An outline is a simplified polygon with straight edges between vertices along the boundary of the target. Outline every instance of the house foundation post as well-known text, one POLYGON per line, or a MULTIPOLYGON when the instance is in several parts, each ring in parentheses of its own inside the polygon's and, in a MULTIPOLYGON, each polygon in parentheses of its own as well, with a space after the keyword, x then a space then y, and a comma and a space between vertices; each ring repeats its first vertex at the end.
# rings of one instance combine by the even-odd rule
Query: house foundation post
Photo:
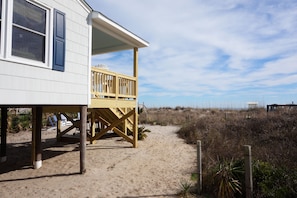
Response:
POLYGON ((7 110, 9 110, 5 107, 2 107, 1 110, 1 144, 0 159, 0 163, 5 162, 7 159, 6 151, 7 149, 7 130, 8 126, 7 117, 7 110))
POLYGON ((34 169, 38 169, 42 167, 42 150, 41 139, 42 121, 42 108, 41 106, 37 106, 32 108, 32 161, 33 167, 34 169))
POLYGON ((58 143, 61 139, 61 134, 60 136, 61 132, 61 128, 62 124, 61 118, 61 114, 60 111, 57 115, 57 130, 56 139, 58 143))
POLYGON ((86 154, 86 134, 87 116, 87 106, 81 106, 80 109, 80 173, 83 174, 86 172, 85 162, 86 154))

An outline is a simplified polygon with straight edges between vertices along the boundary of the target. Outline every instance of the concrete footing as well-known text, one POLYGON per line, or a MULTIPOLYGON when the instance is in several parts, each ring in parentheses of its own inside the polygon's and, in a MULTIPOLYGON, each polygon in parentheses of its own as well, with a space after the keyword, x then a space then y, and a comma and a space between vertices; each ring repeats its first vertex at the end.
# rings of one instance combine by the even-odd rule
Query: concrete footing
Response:
POLYGON ((33 164, 34 169, 38 169, 42 167, 42 162, 40 159, 39 161, 35 161, 33 164))

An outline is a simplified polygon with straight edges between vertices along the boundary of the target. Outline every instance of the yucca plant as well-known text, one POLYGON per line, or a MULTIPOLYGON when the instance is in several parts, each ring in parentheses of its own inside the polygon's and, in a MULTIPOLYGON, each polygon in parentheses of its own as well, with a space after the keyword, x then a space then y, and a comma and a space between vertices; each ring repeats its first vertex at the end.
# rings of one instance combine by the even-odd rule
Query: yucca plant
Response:
POLYGON ((179 196, 183 198, 187 198, 191 196, 191 191, 190 193, 192 186, 191 182, 187 181, 184 181, 180 183, 181 190, 179 194, 179 196))
POLYGON ((218 168, 214 176, 214 180, 216 187, 217 196, 221 198, 231 198, 235 197, 235 194, 242 194, 242 187, 241 183, 237 177, 237 175, 241 174, 243 171, 242 172, 242 167, 238 166, 235 166, 233 160, 229 161, 224 160, 223 162, 219 162, 218 168))
POLYGON ((138 140, 144 140, 147 136, 148 135, 144 133, 148 132, 152 132, 148 129, 147 129, 143 126, 139 127, 138 128, 138 140))

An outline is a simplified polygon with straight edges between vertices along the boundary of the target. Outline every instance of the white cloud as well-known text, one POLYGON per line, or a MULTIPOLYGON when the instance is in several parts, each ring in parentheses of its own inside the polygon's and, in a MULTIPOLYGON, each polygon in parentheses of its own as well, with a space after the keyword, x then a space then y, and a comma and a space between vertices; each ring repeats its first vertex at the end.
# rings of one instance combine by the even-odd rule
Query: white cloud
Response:
MULTIPOLYGON (((296 0, 270 1, 263 1, 253 0, 249 1, 229 0, 225 1, 213 0, 208 1, 196 0, 175 1, 167 0, 145 0, 141 1, 131 0, 120 1, 114 0, 103 1, 87 0, 94 9, 102 12, 112 19, 151 43, 150 48, 140 49, 140 66, 139 71, 140 79, 140 93, 154 96, 158 91, 163 95, 177 95, 186 97, 191 94, 195 96, 208 95, 227 95, 231 93, 243 93, 239 90, 251 89, 257 87, 255 94, 264 94, 268 87, 282 87, 284 93, 290 92, 291 88, 285 87, 296 83, 297 41, 297 4, 296 0)), ((126 67, 118 66, 130 61, 128 53, 125 57, 101 57, 94 61, 106 61, 123 72, 126 67)))

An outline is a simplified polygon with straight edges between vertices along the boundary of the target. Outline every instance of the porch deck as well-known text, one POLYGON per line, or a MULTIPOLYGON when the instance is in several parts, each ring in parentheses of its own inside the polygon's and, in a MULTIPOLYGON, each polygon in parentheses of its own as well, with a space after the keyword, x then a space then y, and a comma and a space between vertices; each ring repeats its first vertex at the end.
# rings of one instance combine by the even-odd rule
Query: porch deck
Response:
POLYGON ((137 86, 137 78, 121 74, 116 73, 108 70, 95 67, 92 67, 91 72, 91 104, 88 108, 135 108, 136 106, 137 90, 136 92, 137 86))

